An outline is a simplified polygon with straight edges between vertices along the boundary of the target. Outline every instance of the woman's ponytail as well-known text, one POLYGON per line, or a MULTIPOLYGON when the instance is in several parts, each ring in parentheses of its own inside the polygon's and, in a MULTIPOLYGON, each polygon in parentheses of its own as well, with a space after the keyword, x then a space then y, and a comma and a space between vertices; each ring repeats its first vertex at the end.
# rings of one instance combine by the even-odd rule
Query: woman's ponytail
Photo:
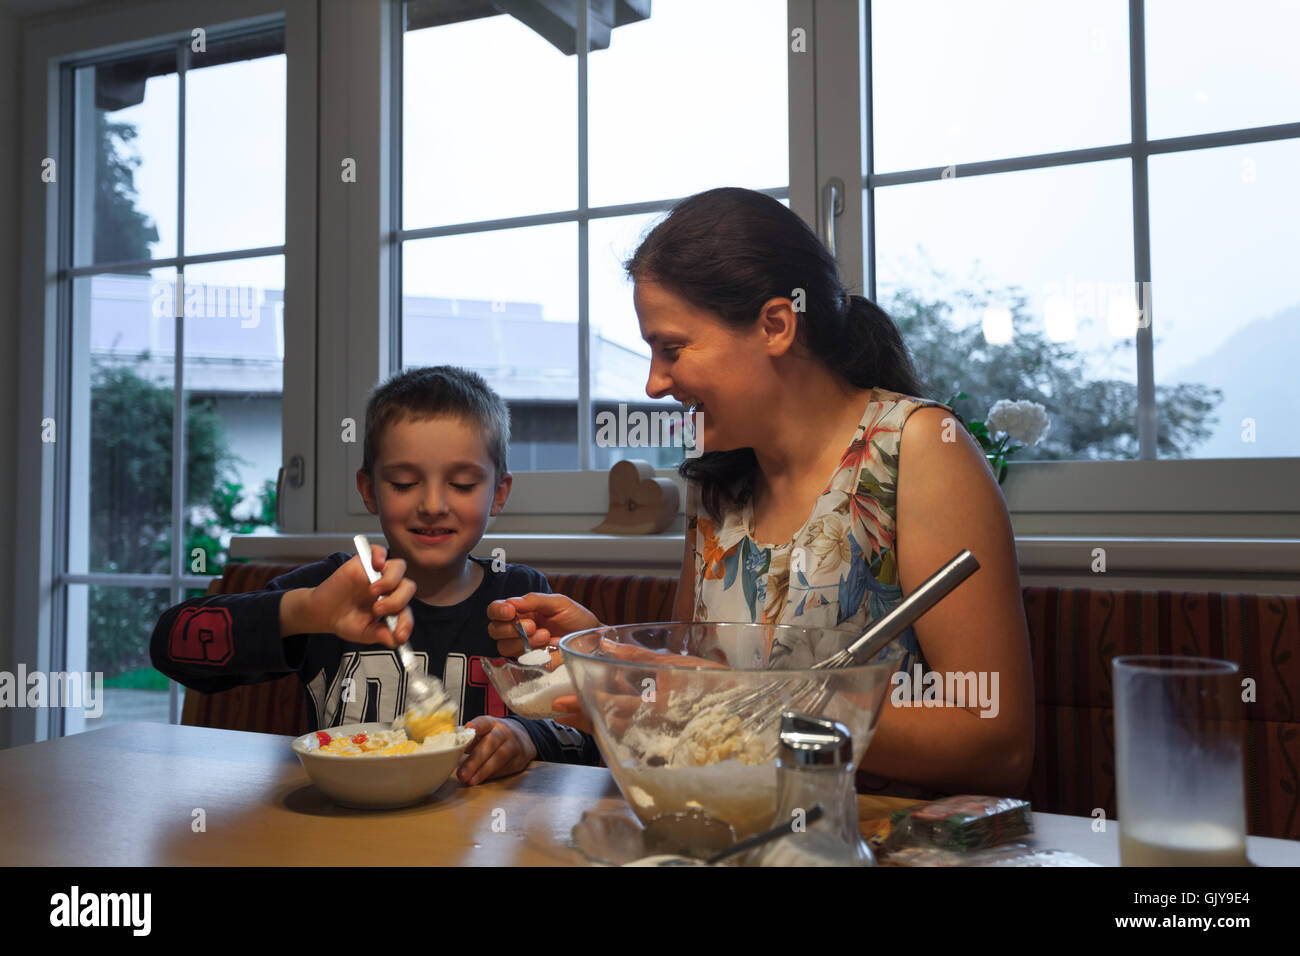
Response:
POLYGON ((832 354, 837 356, 838 371, 855 386, 861 388, 877 387, 911 396, 920 396, 922 388, 909 352, 894 321, 874 302, 860 295, 851 295, 845 315, 843 330, 844 339, 840 349, 832 354))

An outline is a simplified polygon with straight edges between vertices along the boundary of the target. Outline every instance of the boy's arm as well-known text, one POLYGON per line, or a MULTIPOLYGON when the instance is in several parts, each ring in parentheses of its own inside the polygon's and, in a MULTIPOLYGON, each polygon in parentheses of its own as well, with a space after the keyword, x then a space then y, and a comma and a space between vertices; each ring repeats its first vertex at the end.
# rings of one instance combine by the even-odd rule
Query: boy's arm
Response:
POLYGON ((510 718, 517 721, 525 728, 537 751, 537 759, 550 762, 599 766, 601 761, 600 754, 592 737, 575 728, 569 727, 550 719, 534 720, 514 716, 510 718))
MULTIPOLYGON (((150 640, 150 653, 154 668, 195 691, 214 694, 238 686, 271 680, 301 669, 306 656, 308 635, 289 626, 282 632, 282 605, 290 591, 318 586, 351 556, 338 551, 327 558, 271 580, 265 590, 236 594, 213 595, 193 598, 166 610, 159 619, 150 640)), ((291 602, 284 607, 297 618, 307 609, 291 602)))

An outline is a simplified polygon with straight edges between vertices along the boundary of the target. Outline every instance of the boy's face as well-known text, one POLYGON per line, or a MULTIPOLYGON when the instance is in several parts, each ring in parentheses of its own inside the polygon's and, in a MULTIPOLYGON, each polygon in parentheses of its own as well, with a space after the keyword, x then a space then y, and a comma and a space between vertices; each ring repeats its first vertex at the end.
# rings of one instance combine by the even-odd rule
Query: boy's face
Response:
POLYGON ((496 481, 495 467, 479 428, 453 416, 421 419, 406 418, 390 424, 381 436, 374 466, 374 482, 362 469, 357 472, 357 486, 370 512, 379 515, 390 553, 406 559, 411 570, 443 570, 463 561, 480 541, 490 516, 500 513, 508 497, 513 477, 508 472, 496 481))

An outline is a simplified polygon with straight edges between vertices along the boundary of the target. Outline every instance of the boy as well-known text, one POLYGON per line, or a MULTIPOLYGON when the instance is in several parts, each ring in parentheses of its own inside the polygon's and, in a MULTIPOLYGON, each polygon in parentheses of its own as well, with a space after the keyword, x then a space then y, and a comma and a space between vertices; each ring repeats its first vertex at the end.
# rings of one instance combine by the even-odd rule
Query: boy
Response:
POLYGON ((407 639, 429 673, 440 674, 449 695, 460 704, 460 720, 477 733, 458 775, 464 783, 475 784, 522 770, 533 759, 594 765, 600 761, 592 738, 558 722, 511 718, 477 662, 499 655, 486 629, 486 605, 509 595, 551 591, 544 575, 530 568, 472 557, 490 518, 504 508, 513 480, 505 465, 510 413, 501 398, 475 373, 448 366, 411 369, 374 388, 367 404, 363 464, 355 480, 370 513, 378 515, 389 549, 374 547, 374 565, 382 577, 371 585, 357 555, 341 552, 272 580, 265 591, 190 599, 162 614, 151 639, 153 666, 194 690, 212 693, 298 671, 304 682, 310 731, 354 722, 391 721, 406 710, 404 671, 394 647, 407 639), (201 613, 209 630, 225 628, 229 639, 218 663, 195 641, 201 613), (396 635, 383 620, 391 613, 399 616, 396 635))

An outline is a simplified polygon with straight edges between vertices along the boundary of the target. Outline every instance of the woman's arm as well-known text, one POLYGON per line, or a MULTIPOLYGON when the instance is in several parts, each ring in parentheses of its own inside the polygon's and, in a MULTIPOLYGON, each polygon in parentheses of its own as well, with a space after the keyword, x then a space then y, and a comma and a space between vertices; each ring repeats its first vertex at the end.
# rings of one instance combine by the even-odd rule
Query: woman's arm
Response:
POLYGON ((967 707, 899 707, 887 697, 876 733, 863 760, 864 771, 944 791, 1017 795, 1028 781, 1034 750, 1034 699, 1028 637, 1012 529, 1004 499, 982 452, 962 425, 945 408, 923 407, 908 416, 900 443, 895 546, 900 584, 905 596, 964 548, 970 548, 981 567, 913 625, 930 669, 943 673, 972 671, 997 693, 983 717, 979 702, 967 700, 967 707))

